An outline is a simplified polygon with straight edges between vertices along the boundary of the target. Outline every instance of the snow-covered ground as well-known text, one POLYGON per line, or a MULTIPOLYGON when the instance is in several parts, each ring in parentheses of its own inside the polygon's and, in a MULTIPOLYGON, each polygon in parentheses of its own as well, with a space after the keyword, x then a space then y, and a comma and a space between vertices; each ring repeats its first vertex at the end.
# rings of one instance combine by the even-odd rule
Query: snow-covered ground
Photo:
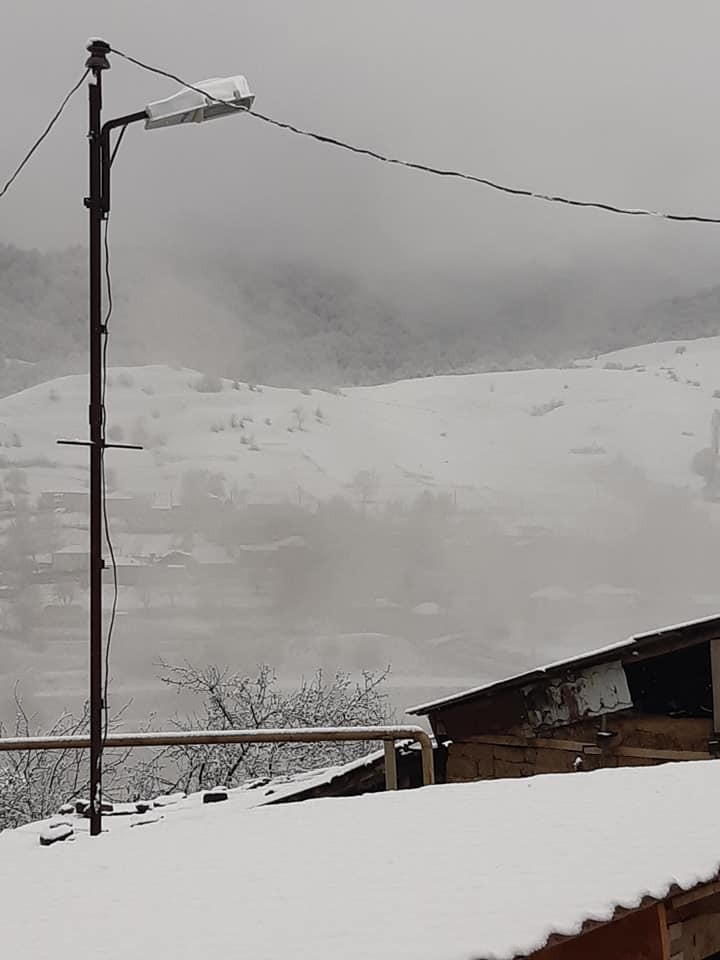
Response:
MULTIPOLYGON (((198 467, 223 473, 228 484, 252 500, 307 502, 339 495, 384 500, 413 497, 425 491, 451 493, 462 506, 488 508, 499 516, 575 528, 612 512, 611 496, 597 481, 593 468, 621 456, 644 471, 652 482, 699 487, 689 465, 694 454, 710 443, 710 415, 720 404, 712 395, 720 386, 720 337, 682 343, 661 343, 628 349, 576 364, 574 368, 431 377, 366 388, 346 388, 341 394, 266 387, 259 390, 225 381, 221 393, 197 392, 198 373, 159 366, 113 369, 108 397, 110 435, 130 443, 142 436, 149 450, 109 454, 122 490, 148 491, 166 499, 172 490, 177 497, 183 472, 198 467)), ((71 375, 0 400, 0 442, 23 444, 5 449, 7 460, 26 462, 31 491, 81 488, 86 478, 86 449, 55 446, 58 438, 86 438, 87 380, 71 375), (40 457, 55 461, 59 466, 29 465, 40 457)))
POLYGON ((720 763, 703 761, 422 788, 416 790, 248 809, 238 792, 219 804, 190 803, 163 808, 164 818, 133 830, 118 826, 122 818, 107 819, 108 833, 92 840, 85 833, 47 848, 39 846, 37 825, 0 834, 0 897, 4 956, 22 958, 121 960, 136 957, 260 957, 264 960, 367 960, 508 960, 540 948, 551 934, 576 934, 586 920, 608 920, 618 907, 633 908, 645 897, 663 898, 675 887, 685 890, 715 877, 720 867, 720 834, 716 798, 720 785, 720 763))

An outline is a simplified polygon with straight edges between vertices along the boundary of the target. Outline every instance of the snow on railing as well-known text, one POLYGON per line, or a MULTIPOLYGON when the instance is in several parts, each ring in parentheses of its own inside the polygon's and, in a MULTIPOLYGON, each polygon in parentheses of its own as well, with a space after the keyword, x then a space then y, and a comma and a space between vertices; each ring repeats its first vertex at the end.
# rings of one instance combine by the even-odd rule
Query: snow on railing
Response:
MULTIPOLYGON (((398 784, 395 743, 400 740, 410 740, 418 743, 422 753, 423 785, 434 784, 433 749, 431 739, 425 730, 415 725, 403 726, 387 725, 383 726, 331 727, 303 727, 270 729, 177 731, 109 734, 104 741, 104 747, 147 747, 176 745, 262 743, 383 741, 385 748, 385 768, 386 790, 397 790, 398 784)), ((85 735, 0 738, 0 751, 90 749, 90 738, 85 735)))

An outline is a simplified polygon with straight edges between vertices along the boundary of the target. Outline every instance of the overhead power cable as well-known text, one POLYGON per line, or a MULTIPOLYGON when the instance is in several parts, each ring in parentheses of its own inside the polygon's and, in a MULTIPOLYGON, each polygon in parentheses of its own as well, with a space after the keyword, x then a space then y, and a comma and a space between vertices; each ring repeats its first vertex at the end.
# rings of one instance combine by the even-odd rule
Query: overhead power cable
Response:
MULTIPOLYGON (((474 182, 510 195, 536 199, 551 203, 584 208, 593 208, 612 213, 637 217, 651 217, 673 221, 720 224, 720 217, 689 214, 678 214, 642 208, 625 207, 601 201, 580 200, 560 195, 549 194, 533 190, 509 186, 485 177, 388 156, 372 149, 354 145, 340 139, 305 129, 260 113, 251 108, 235 105, 238 110, 243 110, 259 120, 298 135, 388 164, 405 167, 438 176, 474 182)), ((228 101, 217 98, 173 73, 150 65, 112 47, 113 53, 147 71, 169 78, 183 86, 201 94, 212 102, 228 105, 228 101)))
POLYGON ((0 198, 4 197, 10 187, 38 148, 48 135, 63 112, 69 101, 82 84, 90 72, 88 68, 66 95, 59 107, 39 137, 25 155, 15 170, 6 182, 0 191, 0 198))
POLYGON ((103 444, 101 448, 101 471, 103 518, 104 531, 111 563, 113 583, 113 596, 105 646, 103 702, 104 716, 104 728, 102 746, 104 750, 109 730, 109 704, 108 699, 111 644, 117 615, 119 589, 117 561, 111 535, 107 503, 107 476, 105 460, 106 450, 104 443, 107 420, 106 400, 108 380, 108 353, 109 323, 113 310, 113 302, 110 263, 109 228, 109 212, 104 223, 104 264, 107 298, 107 309, 104 320, 104 335, 102 355, 102 385, 101 408, 103 444))
MULTIPOLYGON (((104 722, 102 749, 104 751, 109 729, 109 678, 112 640, 117 617, 119 594, 119 585, 117 560, 111 534, 107 502, 107 476, 105 458, 106 453, 105 440, 107 424, 108 350, 109 345, 110 323, 114 306, 111 277, 109 231, 110 215, 108 210, 104 223, 104 269, 106 289, 107 307, 104 319, 104 327, 101 372, 102 376, 101 399, 102 446, 101 457, 103 520, 104 532, 111 563, 113 583, 113 595, 105 645, 103 698, 104 722)), ((128 125, 121 128, 110 158, 112 165, 122 141, 128 125)))

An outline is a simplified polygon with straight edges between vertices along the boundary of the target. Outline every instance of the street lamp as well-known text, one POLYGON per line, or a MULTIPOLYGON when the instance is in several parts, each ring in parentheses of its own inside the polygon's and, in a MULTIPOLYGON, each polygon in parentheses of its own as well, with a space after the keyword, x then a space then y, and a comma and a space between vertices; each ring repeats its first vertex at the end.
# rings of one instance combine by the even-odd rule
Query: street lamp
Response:
POLYGON ((253 98, 245 78, 240 76, 205 81, 163 100, 149 104, 143 110, 102 123, 102 72, 110 68, 107 56, 112 51, 108 43, 94 38, 87 45, 89 56, 85 64, 91 73, 89 85, 89 195, 84 201, 89 213, 89 322, 90 386, 89 420, 90 486, 90 835, 96 837, 102 830, 102 805, 103 693, 102 633, 103 509, 103 455, 106 448, 127 445, 106 443, 103 404, 103 338, 107 331, 102 319, 102 280, 101 227, 110 210, 110 170, 113 158, 110 141, 111 130, 144 120, 146 130, 244 113, 252 106, 253 98))

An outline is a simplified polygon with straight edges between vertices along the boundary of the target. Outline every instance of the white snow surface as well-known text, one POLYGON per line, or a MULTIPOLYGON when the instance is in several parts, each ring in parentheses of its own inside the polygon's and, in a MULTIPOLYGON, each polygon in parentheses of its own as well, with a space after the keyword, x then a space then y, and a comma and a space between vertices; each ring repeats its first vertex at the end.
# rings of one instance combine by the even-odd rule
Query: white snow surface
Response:
POLYGON ((72 960, 90 955, 96 960, 160 957, 189 960, 202 956, 257 957, 267 960, 368 960, 508 960, 541 948, 551 934, 572 935, 588 920, 609 920, 618 907, 633 908, 645 897, 664 898, 673 888, 686 890, 714 878, 720 868, 720 822, 717 816, 720 764, 708 760, 657 766, 430 787, 413 790, 248 809, 234 802, 187 807, 136 830, 113 830, 95 840, 85 836, 44 848, 27 828, 0 834, 0 902, 2 906, 4 955, 31 960, 72 960))
MULTIPOLYGON (((358 474, 372 472, 374 500, 408 499, 425 491, 452 494, 463 507, 491 510, 496 517, 562 529, 622 527, 627 521, 623 502, 596 481, 597 468, 622 457, 656 482, 699 489, 701 483, 690 467, 693 455, 710 444, 710 419, 719 402, 712 395, 720 386, 720 336, 689 342, 681 355, 675 342, 648 345, 580 362, 572 368, 429 377, 370 387, 344 389, 341 394, 265 386, 260 390, 226 380, 220 393, 198 393, 198 372, 161 366, 112 369, 108 394, 108 424, 128 442, 141 435, 148 450, 113 458, 122 492, 151 492, 166 498, 171 490, 178 496, 182 474, 197 467, 218 471, 250 499, 312 503, 335 496, 359 497, 358 474)), ((88 454, 83 448, 56 446, 56 438, 86 438, 87 378, 70 375, 0 400, 0 442, 8 444, 5 457, 14 462, 47 457, 58 466, 35 466, 27 472, 32 494, 84 486, 88 454), (20 437, 22 448, 12 447, 14 434, 20 437)))

